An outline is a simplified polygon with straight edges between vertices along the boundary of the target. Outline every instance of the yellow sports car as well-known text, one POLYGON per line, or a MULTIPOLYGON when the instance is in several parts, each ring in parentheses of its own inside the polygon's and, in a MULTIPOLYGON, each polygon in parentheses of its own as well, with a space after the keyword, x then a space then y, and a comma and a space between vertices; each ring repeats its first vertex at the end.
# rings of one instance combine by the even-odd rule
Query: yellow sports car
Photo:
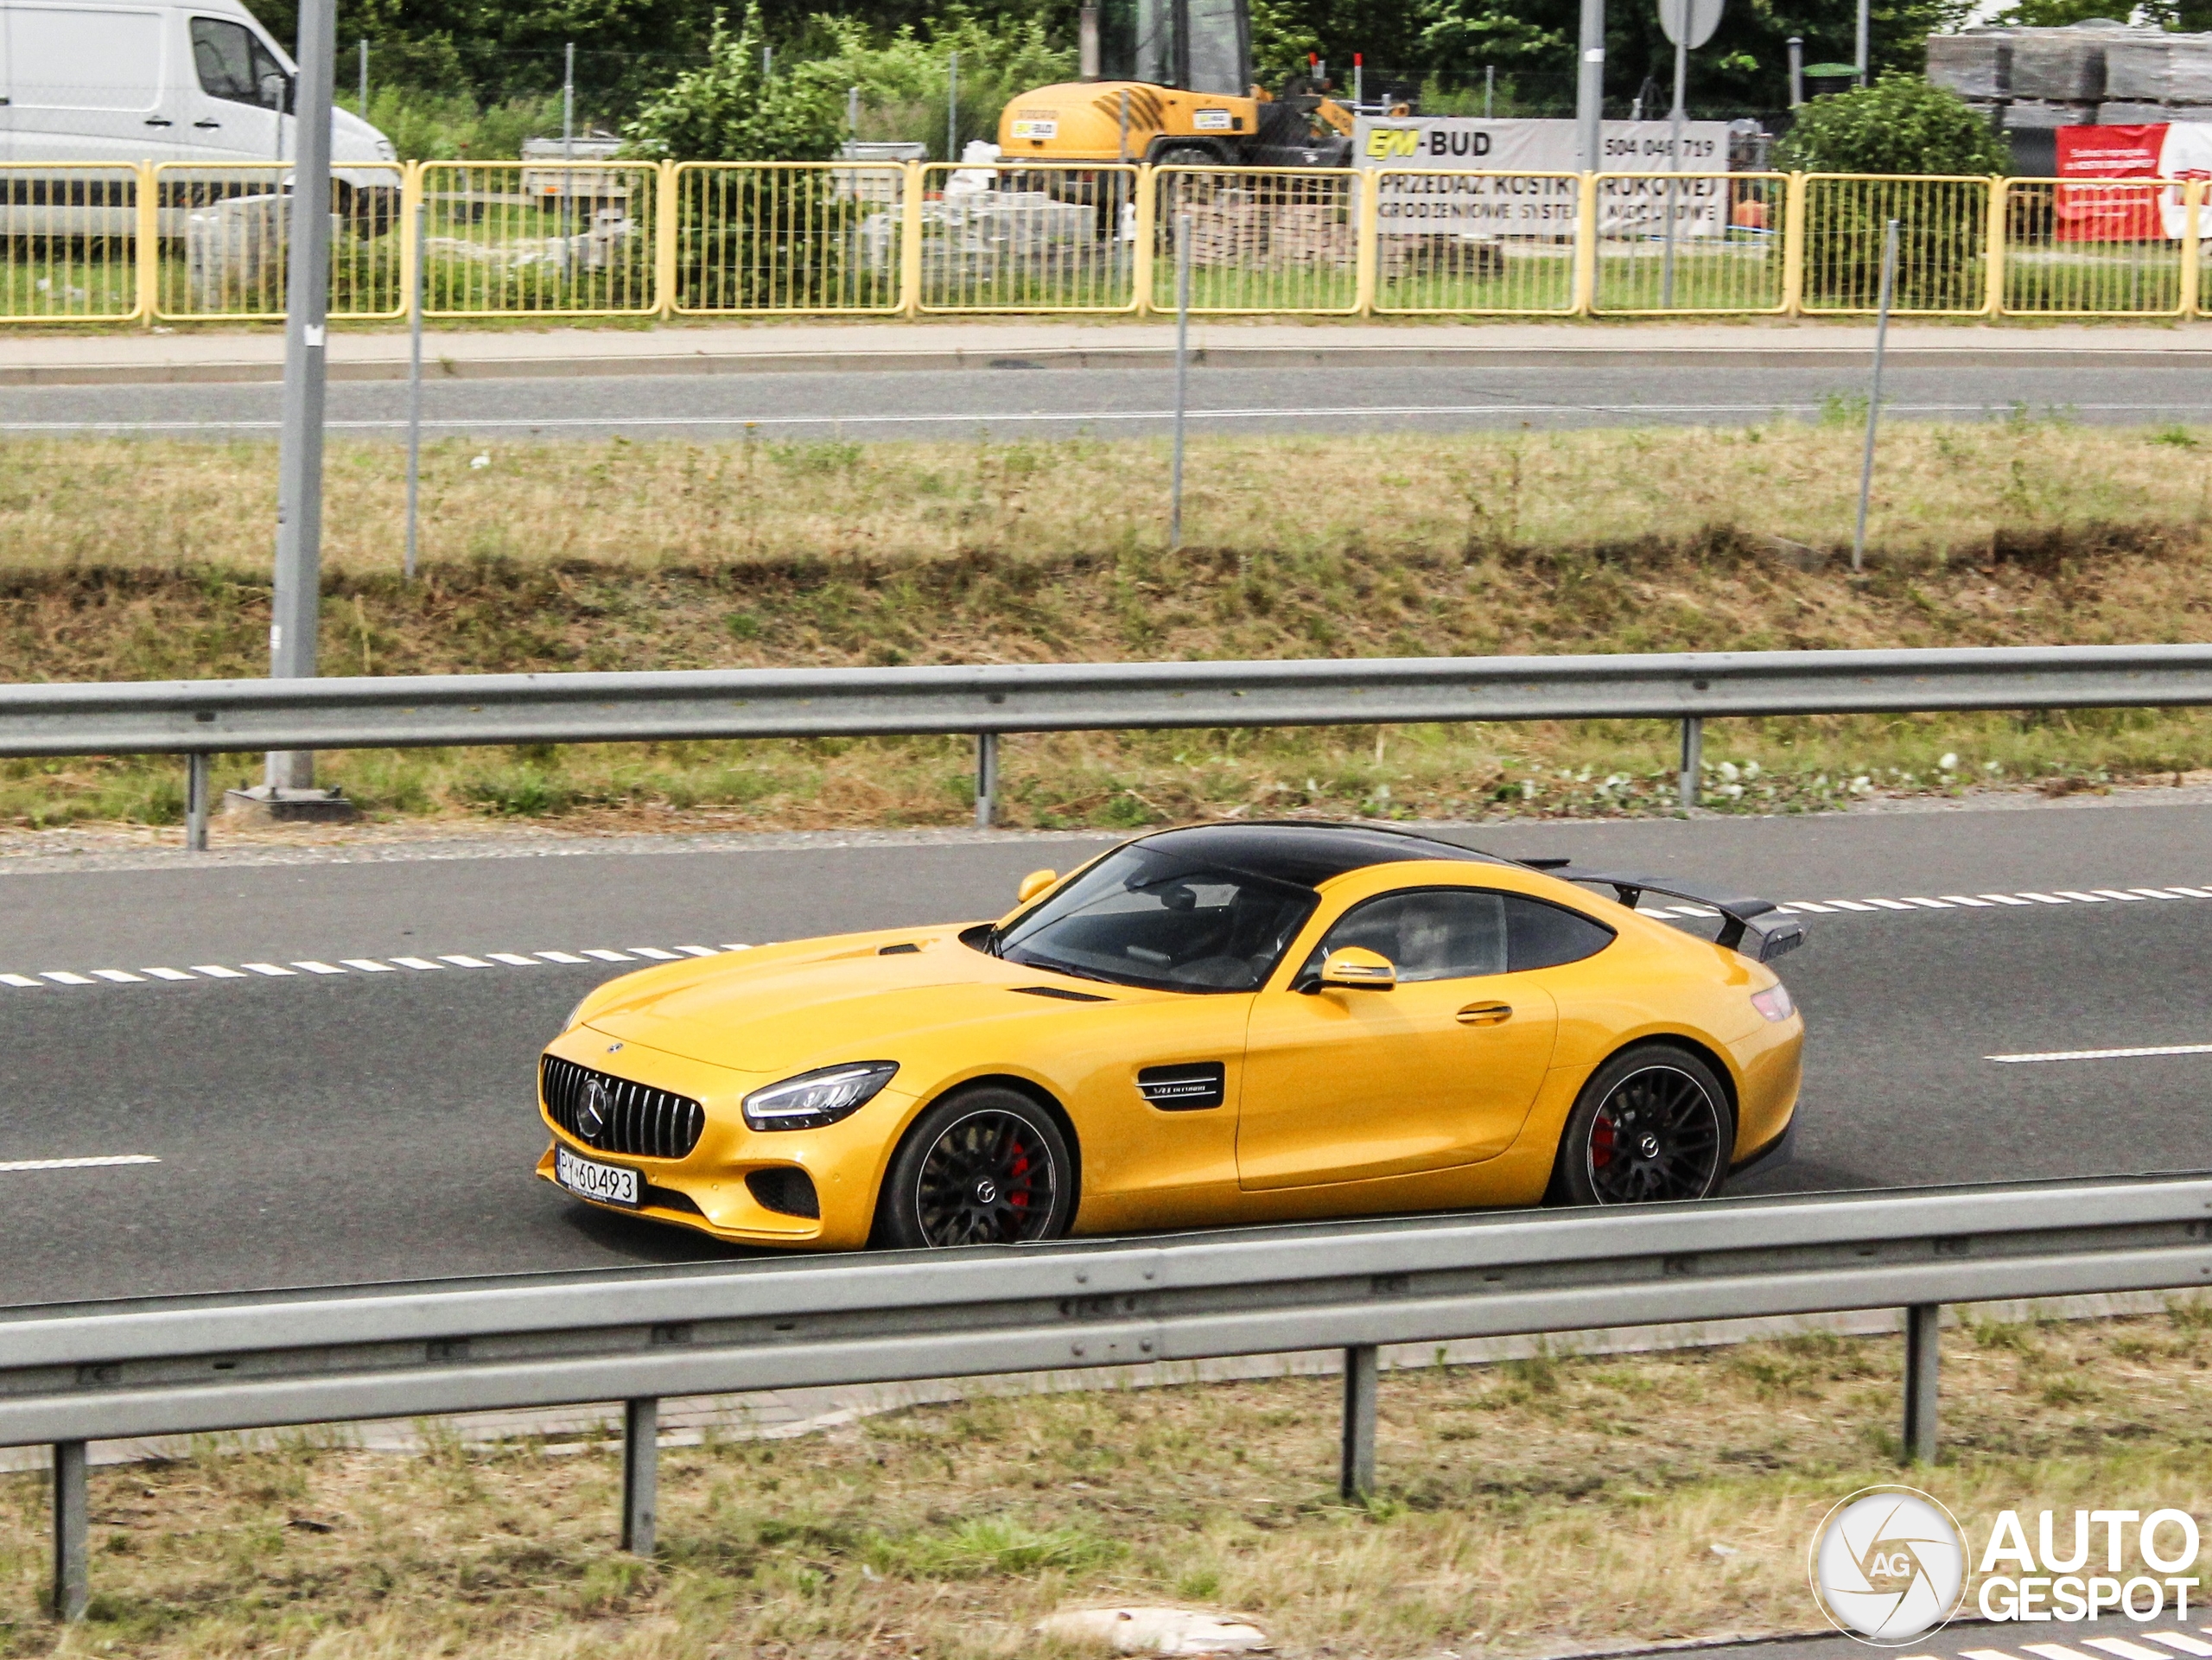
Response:
POLYGON ((1298 823, 1188 826, 1128 841, 1065 876, 1034 872, 1003 919, 820 938, 664 965, 613 980, 583 999, 540 1060, 540 1110, 553 1137, 537 1173, 586 1201, 753 1244, 834 1249, 1025 1242, 1079 1234, 1457 1207, 1695 1199, 1786 1148, 1799 1086, 1802 1022, 1768 961, 1802 941, 1802 925, 1764 900, 1721 898, 1662 882, 1495 858, 1424 836, 1362 826, 1298 823), (1633 908, 1646 890, 1694 900, 1685 913, 1718 921, 1712 940, 1633 908))

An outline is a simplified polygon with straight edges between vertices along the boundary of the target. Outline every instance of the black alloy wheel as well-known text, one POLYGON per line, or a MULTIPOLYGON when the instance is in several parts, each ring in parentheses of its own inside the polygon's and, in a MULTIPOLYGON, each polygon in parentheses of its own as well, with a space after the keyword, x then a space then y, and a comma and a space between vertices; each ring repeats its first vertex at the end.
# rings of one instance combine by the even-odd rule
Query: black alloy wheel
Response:
POLYGON ((1716 1194, 1725 1181, 1733 1147, 1736 1121, 1725 1089, 1708 1065, 1691 1053, 1668 1046, 1650 1046, 1614 1057, 1591 1078, 1568 1120, 1560 1154, 1561 1186, 1569 1202, 1585 1205, 1615 1205, 1698 1199, 1716 1194))
POLYGON ((1017 1243, 1058 1238, 1065 1232, 1073 1213, 1072 1162, 1065 1136, 1053 1118, 1027 1097, 1008 1089, 986 1088, 961 1092, 925 1112, 900 1146, 888 1173, 876 1231, 879 1243, 906 1248, 1017 1243))

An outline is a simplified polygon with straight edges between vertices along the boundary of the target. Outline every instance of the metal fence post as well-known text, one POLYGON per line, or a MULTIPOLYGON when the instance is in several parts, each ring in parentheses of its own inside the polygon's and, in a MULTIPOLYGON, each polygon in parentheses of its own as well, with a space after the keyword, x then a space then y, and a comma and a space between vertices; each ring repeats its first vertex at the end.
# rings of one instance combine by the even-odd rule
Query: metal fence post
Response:
POLYGON ((2180 251, 2179 292, 2177 315, 2187 317, 2199 315, 2201 295, 2201 246, 2199 241, 2201 215, 2205 194, 2203 179, 2195 177, 2185 181, 2183 199, 2183 234, 2180 251))
POLYGON ((900 283, 899 313, 910 318, 918 315, 922 301, 923 277, 923 203, 925 177, 923 162, 909 162, 904 164, 901 207, 900 283))
POLYGON ((999 773, 998 735, 993 731, 977 734, 976 753, 975 794, 975 824, 977 829, 989 829, 993 825, 999 773))
POLYGON ((1378 1348, 1371 1344, 1349 1346, 1344 1351, 1344 1407, 1339 1495, 1348 1503, 1363 1503, 1374 1490, 1379 1378, 1378 1348))
POLYGON ((1887 329, 1894 296, 1898 257, 1899 221, 1892 218, 1886 224, 1880 270, 1878 315, 1860 482, 1850 566, 1855 574, 1862 569, 1878 430, 1887 329))
POLYGON ((655 230, 657 312, 664 320, 673 316, 678 296, 678 242, 681 163, 664 160, 657 169, 657 219, 655 230))
POLYGON ((1595 308, 1598 263, 1598 175, 1593 170, 1582 174, 1579 182, 1579 212, 1577 217, 1573 296, 1571 315, 1589 315, 1595 308))
POLYGON ((1985 234, 1986 248, 1985 264, 1986 283, 1982 310, 1993 320, 2005 314, 2005 270, 2007 235, 2006 217, 2009 181, 2000 176, 1993 176, 1988 181, 1989 203, 1985 234))
POLYGON ((1700 798, 1702 716, 1685 716, 1681 723, 1679 793, 1681 805, 1686 810, 1696 807, 1700 798))
POLYGON ((1154 310, 1153 299, 1157 223, 1156 175, 1151 163, 1140 163, 1136 169, 1135 190, 1136 205, 1135 254, 1132 274, 1136 302, 1136 315, 1143 318, 1154 310))
POLYGON ((187 755, 186 843, 188 850, 204 851, 207 849, 211 756, 200 751, 187 755))
POLYGON ((1905 1311, 1904 1404, 1903 1447, 1904 1463, 1933 1464, 1936 1460, 1941 1304, 1910 1305, 1905 1311))
POLYGON ((658 1454, 658 1399, 645 1396, 624 1402, 624 1430, 621 1549, 635 1555, 650 1557, 655 1551, 658 1454))
POLYGON ((1784 198, 1783 314, 1795 317, 1802 314, 1806 249, 1807 180, 1802 171, 1788 174, 1784 198))
POLYGON ((80 1441, 54 1444, 52 1479, 53 1561, 52 1612, 57 1619, 73 1623, 85 1618, 88 1597, 88 1511, 86 1444, 80 1441))
MULTIPOLYGON (((410 583, 417 576, 419 547, 419 509, 422 412, 422 360, 424 297, 423 291, 423 263, 419 254, 412 268, 410 297, 410 363, 408 384, 408 421, 406 446, 405 519, 403 569, 404 579, 410 583)), ((418 193, 414 207, 412 233, 418 249, 426 243, 427 207, 418 193)))
POLYGON ((1373 170, 1354 169, 1350 181, 1357 195, 1355 206, 1355 312, 1362 317, 1373 315, 1376 308, 1379 261, 1379 194, 1376 175, 1373 170))
POLYGON ((1183 544, 1182 516, 1185 415, 1187 391, 1187 340, 1191 290, 1190 259, 1193 216, 1187 211, 1178 211, 1175 226, 1176 270, 1175 398, 1172 449, 1171 506, 1168 535, 1169 552, 1179 551, 1183 544))
POLYGON ((139 164, 136 169, 136 293, 133 319, 149 328, 154 326, 159 309, 159 172, 155 164, 149 162, 139 164))

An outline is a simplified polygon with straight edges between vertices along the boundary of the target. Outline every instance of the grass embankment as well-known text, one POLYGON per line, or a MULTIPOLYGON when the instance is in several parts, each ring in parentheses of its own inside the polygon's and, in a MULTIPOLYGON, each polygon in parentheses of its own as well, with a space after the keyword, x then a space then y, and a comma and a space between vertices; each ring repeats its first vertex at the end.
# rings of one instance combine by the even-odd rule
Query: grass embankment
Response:
MULTIPOLYGON (((338 446, 329 464, 323 666, 330 673, 2158 641, 2201 638, 2212 597, 2212 455, 2189 431, 2119 431, 2031 421, 1951 429, 1895 425, 1885 436, 1866 574, 1847 569, 1859 436, 1841 421, 1743 429, 1203 441, 1193 447, 1186 552, 1162 550, 1164 456, 1154 444, 1090 442, 926 446, 756 442, 435 447, 428 460, 423 581, 400 582, 400 455, 389 446, 338 446)), ((264 673, 274 447, 75 440, 10 444, 0 475, 0 681, 193 677, 264 673)), ((1007 823, 1133 824, 1230 810, 1439 813, 1666 811, 1674 732, 1653 722, 1574 725, 1016 738, 1003 758, 1007 823)), ((567 814, 582 823, 699 817, 760 826, 957 822, 969 809, 967 745, 919 740, 332 756, 326 772, 373 811, 567 814)), ((2069 785, 2199 767, 2212 760, 2212 728, 2190 714, 2077 715, 1714 723, 1706 750, 1721 806, 1826 805, 1876 788, 1955 789, 1969 779, 2042 778, 2069 785)), ((89 817, 170 822, 182 805, 172 762, 0 766, 0 817, 45 824, 89 817)))
MULTIPOLYGON (((613 1549, 620 1461, 613 1447, 464 1446, 448 1436, 417 1459, 293 1441, 270 1450, 96 1470, 92 1485, 92 1619, 66 1639, 35 1615, 45 1561, 43 1493, 36 1477, 0 1483, 0 1653, 207 1657, 278 1652, 323 1660, 516 1657, 1035 1657, 1076 1652, 1027 1634, 1038 1618, 1065 1605, 1157 1601, 1244 1612, 1292 1656, 1553 1653, 1583 1644, 1821 1627, 1804 1577, 1810 1530, 1832 1504, 1863 1485, 1896 1479, 1898 1344, 1814 1335, 1732 1349, 1630 1358, 1550 1358, 1387 1374, 1382 1394, 1379 1497, 1351 1509, 1333 1496, 1338 1383, 1313 1378, 978 1401, 906 1411, 784 1443, 725 1441, 663 1453, 660 1561, 628 1560, 613 1549)), ((2100 1323, 1976 1325, 1944 1339, 1943 1464, 1913 1475, 1983 1541, 1998 1510, 2212 1506, 2212 1335, 2197 1309, 2100 1323)))

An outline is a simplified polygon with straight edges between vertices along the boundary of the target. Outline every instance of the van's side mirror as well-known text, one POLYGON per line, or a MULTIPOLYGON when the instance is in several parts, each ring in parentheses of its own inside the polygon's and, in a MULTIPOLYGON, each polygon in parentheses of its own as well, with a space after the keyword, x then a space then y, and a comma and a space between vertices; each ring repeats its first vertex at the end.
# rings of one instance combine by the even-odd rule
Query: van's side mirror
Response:
POLYGON ((258 83, 258 91, 262 105, 281 114, 286 110, 289 100, 286 95, 288 89, 287 78, 281 73, 270 73, 262 76, 258 83))
POLYGON ((1347 947, 1329 954, 1322 967, 1319 983, 1322 989, 1388 990, 1395 987, 1397 978, 1394 964, 1381 954, 1362 947, 1347 947))
POLYGON ((1057 872, 1049 868, 1041 868, 1030 873, 1022 879, 1017 889, 1017 904, 1025 904, 1051 887, 1058 880, 1057 872))

